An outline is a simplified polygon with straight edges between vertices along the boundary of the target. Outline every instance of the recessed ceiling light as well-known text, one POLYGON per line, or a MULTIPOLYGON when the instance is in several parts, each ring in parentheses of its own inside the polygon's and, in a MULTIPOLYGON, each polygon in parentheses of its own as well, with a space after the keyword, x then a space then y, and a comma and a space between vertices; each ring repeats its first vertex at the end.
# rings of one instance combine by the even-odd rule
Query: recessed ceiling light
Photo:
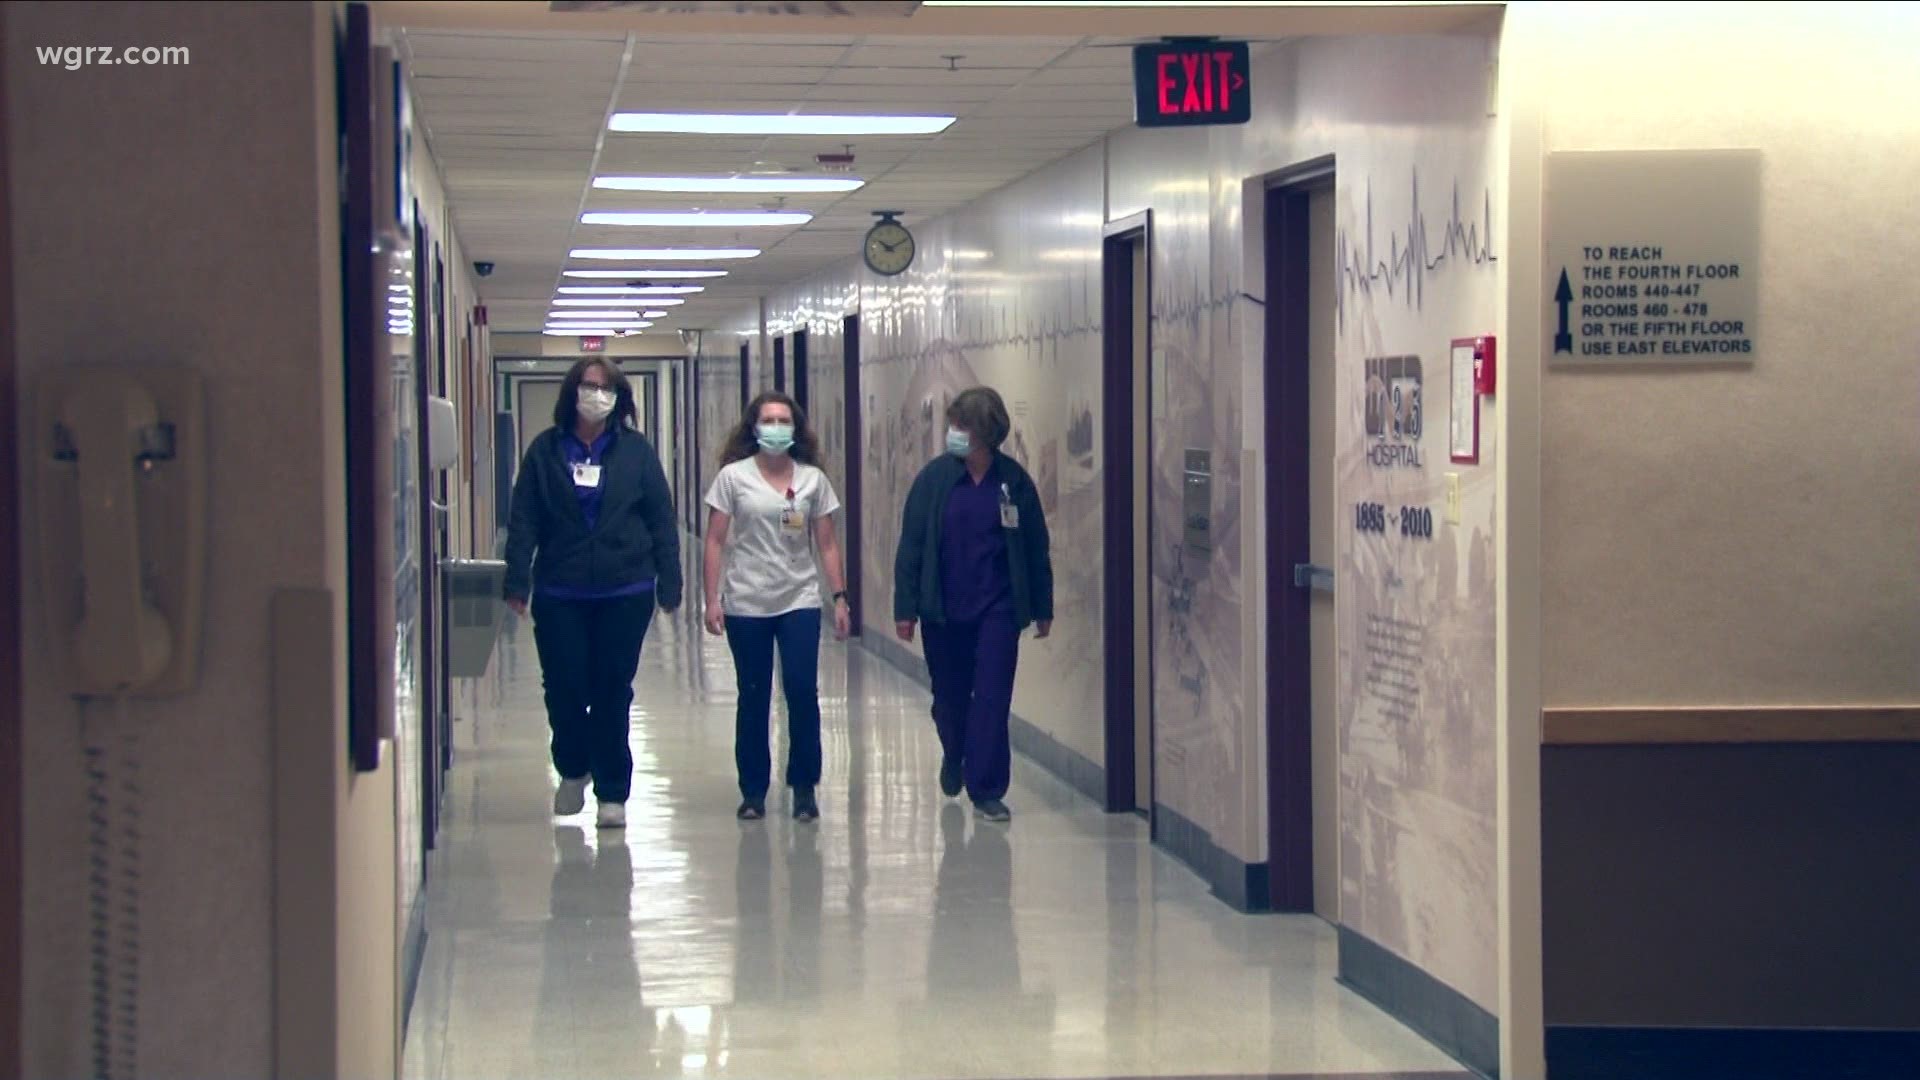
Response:
POLYGON ((643 227, 724 227, 731 228, 804 225, 812 220, 813 214, 802 212, 751 211, 728 211, 724 212, 590 212, 582 214, 580 223, 588 225, 643 227))
POLYGON ((726 276, 729 271, 704 269, 640 269, 616 270, 565 270, 563 276, 576 279, 627 280, 649 279, 668 280, 704 279, 726 276))
POLYGON ((744 248, 699 249, 689 248, 622 249, 612 248, 582 248, 569 251, 569 257, 576 259, 633 261, 690 261, 751 259, 761 254, 760 249, 744 248))
POLYGON ((663 296, 692 294, 704 291, 703 286, 627 286, 611 287, 561 286, 557 291, 563 295, 596 296, 663 296))
POLYGON ((558 310, 550 312, 549 319, 630 319, 638 318, 638 310, 558 310))
POLYGON ((617 132, 683 134, 802 135, 826 136, 907 134, 934 134, 945 130, 957 118, 950 116, 731 114, 617 113, 610 119, 609 129, 617 132))
POLYGON ((860 178, 810 177, 738 177, 722 178, 609 176, 596 178, 592 183, 596 189, 632 191, 702 193, 821 193, 854 191, 864 186, 865 180, 860 178))

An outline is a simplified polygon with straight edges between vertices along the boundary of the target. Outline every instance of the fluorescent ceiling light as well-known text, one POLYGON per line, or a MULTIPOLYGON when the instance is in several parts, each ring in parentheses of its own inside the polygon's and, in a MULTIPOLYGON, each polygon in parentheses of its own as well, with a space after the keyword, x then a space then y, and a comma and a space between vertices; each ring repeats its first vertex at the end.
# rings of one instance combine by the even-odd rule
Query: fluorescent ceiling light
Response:
POLYGON ((668 312, 661 310, 650 310, 641 313, 643 318, 652 319, 664 318, 668 316, 668 312))
POLYGON ((729 271, 704 269, 635 269, 631 270, 565 270, 563 276, 576 279, 623 280, 654 279, 665 280, 705 279, 726 276, 729 271))
POLYGON ((641 320, 623 320, 615 321, 568 323, 550 323, 544 328, 549 331, 558 331, 564 333, 591 333, 597 331, 624 329, 641 329, 654 325, 650 322, 641 320))
POLYGON ((571 337, 594 336, 605 336, 598 331, 609 330, 619 330, 631 333, 641 333, 641 325, 634 326, 594 327, 584 327, 577 329, 547 329, 542 332, 548 336, 571 337))
POLYGON ((951 116, 813 115, 756 114, 615 113, 609 123, 609 129, 618 132, 676 134, 714 134, 820 136, 935 134, 943 131, 957 119, 951 116))
POLYGON ((678 297, 588 297, 582 298, 571 297, 552 300, 551 305, 558 308, 569 309, 584 307, 637 306, 655 306, 662 307, 683 305, 686 301, 678 297))
POLYGON ((610 287, 562 286, 557 291, 562 295, 583 296, 663 296, 692 294, 704 291, 704 286, 628 286, 610 287))
POLYGON ((593 187, 604 190, 697 193, 821 193, 854 191, 864 186, 865 180, 860 178, 808 177, 735 177, 723 178, 610 176, 594 178, 593 187))
POLYGON ((813 214, 802 212, 747 211, 710 212, 651 212, 589 212, 581 215, 581 224, 591 225, 642 227, 726 227, 731 228, 804 225, 812 220, 813 214))
POLYGON ((761 254, 760 249, 744 248, 699 249, 689 248, 624 249, 610 248, 582 248, 570 250, 569 257, 576 259, 634 261, 693 261, 751 259, 761 254))
POLYGON ((638 318, 638 310, 558 310, 550 312, 549 319, 629 319, 638 318))

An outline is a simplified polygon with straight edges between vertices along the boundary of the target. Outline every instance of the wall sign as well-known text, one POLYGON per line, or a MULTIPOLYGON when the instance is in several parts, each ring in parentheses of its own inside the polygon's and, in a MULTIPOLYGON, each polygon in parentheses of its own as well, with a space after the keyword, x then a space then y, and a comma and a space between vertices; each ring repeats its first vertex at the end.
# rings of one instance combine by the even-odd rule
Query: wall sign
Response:
POLYGON ((1555 152, 1547 160, 1545 333, 1551 361, 1566 365, 1624 363, 1748 363, 1756 349, 1761 156, 1758 150, 1555 152))
POLYGON ((1422 387, 1423 379, 1421 358, 1413 355, 1370 357, 1365 360, 1364 406, 1365 430, 1368 440, 1367 460, 1376 468, 1420 468, 1424 466, 1420 442, 1423 431, 1422 387))
POLYGON ((1143 127, 1221 125, 1247 123, 1251 112, 1251 87, 1249 51, 1247 43, 1194 40, 1138 45, 1134 50, 1136 125, 1143 127))

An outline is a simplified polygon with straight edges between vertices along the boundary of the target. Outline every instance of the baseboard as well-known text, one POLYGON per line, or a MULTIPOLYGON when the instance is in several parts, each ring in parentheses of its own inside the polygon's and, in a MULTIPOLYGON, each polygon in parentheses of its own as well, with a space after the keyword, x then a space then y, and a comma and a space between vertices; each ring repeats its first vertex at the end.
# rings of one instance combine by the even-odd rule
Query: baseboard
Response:
POLYGON ((402 965, 401 1004, 401 1039, 404 1044, 411 1018, 412 1008, 423 969, 427 940, 427 896, 424 886, 416 896, 409 912, 400 955, 402 965))
MULTIPOLYGON (((1470 1069, 1492 1079, 1499 1076, 1499 1021, 1491 1013, 1415 965, 1347 927, 1338 927, 1340 981, 1420 1034, 1470 1069)), ((1651 1080, 1646 1076, 1632 1072, 1610 1073, 1607 1080, 1651 1080)), ((1712 1076, 1739 1074, 1708 1071, 1693 1075, 1689 1080, 1712 1076)), ((1549 1068, 1553 1080, 1568 1080, 1557 1068, 1549 1068)))
POLYGON ((1742 1080, 1877 1080, 1910 1074, 1920 1060, 1920 1031, 1758 1028, 1659 1028, 1550 1025, 1545 1035, 1549 1074, 1556 1080, 1613 1080, 1629 1076, 1637 1080, 1691 1080, 1711 1076, 1738 1077, 1742 1080))
POLYGON ((1265 863, 1247 863, 1218 845, 1209 832, 1166 805, 1157 803, 1154 809, 1156 841, 1169 852, 1194 869, 1211 887, 1214 894, 1234 909, 1248 913, 1272 912, 1269 866, 1265 863))

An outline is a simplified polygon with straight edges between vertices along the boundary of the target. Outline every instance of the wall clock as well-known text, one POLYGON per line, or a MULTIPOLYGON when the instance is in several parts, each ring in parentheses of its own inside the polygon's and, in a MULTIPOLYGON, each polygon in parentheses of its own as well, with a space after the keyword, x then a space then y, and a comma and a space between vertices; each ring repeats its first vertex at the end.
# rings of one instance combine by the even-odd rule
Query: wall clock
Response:
POLYGON ((902 211, 875 211, 881 219, 866 234, 863 246, 863 256, 867 267, 877 274, 890 277, 904 272, 913 262, 916 251, 914 238, 911 233, 896 217, 902 211))

